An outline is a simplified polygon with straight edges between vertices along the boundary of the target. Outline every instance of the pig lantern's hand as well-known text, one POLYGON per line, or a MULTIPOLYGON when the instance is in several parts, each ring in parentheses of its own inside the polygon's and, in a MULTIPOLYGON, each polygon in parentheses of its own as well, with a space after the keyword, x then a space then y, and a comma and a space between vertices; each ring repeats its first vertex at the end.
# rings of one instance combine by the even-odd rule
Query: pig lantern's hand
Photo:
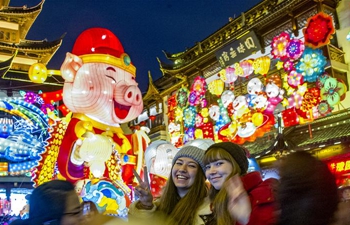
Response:
POLYGON ((94 163, 97 163, 101 165, 110 158, 113 150, 113 144, 110 140, 110 138, 104 135, 94 134, 91 132, 86 132, 82 137, 84 139, 78 139, 73 150, 71 158, 74 164, 74 161, 79 162, 87 162, 87 165, 90 165, 94 163))

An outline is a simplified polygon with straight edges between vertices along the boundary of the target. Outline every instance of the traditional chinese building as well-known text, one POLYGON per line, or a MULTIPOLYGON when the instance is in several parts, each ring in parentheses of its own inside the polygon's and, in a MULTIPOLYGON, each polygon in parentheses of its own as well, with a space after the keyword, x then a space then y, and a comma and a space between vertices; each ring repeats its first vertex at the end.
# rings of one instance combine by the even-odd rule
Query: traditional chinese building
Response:
POLYGON ((30 66, 36 63, 41 63, 45 65, 49 62, 62 43, 63 36, 54 41, 42 40, 27 40, 26 37, 33 24, 42 10, 45 1, 43 0, 37 5, 32 7, 23 6, 19 7, 10 6, 10 1, 8 0, 0 1, 0 68, 1 77, 0 81, 1 91, 10 96, 12 96, 14 92, 21 90, 36 90, 49 91, 61 89, 63 84, 63 80, 59 75, 53 74, 49 74, 44 84, 35 84, 29 79, 28 74, 30 66))
POLYGON ((159 61, 163 77, 153 82, 151 78, 148 93, 144 96, 146 112, 137 122, 150 120, 150 124, 154 123, 153 117, 165 122, 155 125, 149 134, 161 138, 160 132, 167 131, 167 139, 180 147, 186 139, 211 138, 216 141, 229 140, 243 145, 249 149, 251 156, 257 158, 261 167, 269 168, 276 159, 291 151, 304 150, 311 151, 321 159, 328 159, 333 156, 350 152, 349 110, 350 106, 349 87, 349 57, 350 43, 346 36, 349 35, 350 27, 348 18, 349 10, 344 1, 334 0, 315 1, 311 0, 271 0, 264 1, 233 19, 211 35, 185 51, 173 54, 165 52, 167 62, 159 61), (324 35, 333 36, 325 43, 315 42, 311 44, 313 35, 319 34, 318 19, 328 21, 324 35), (222 96, 225 91, 231 91, 237 107, 242 102, 247 102, 250 112, 239 110, 231 105, 224 105, 222 96), (267 84, 277 84, 279 93, 270 100, 276 100, 276 103, 263 105, 258 99, 266 100, 267 84), (318 65, 306 72, 311 55, 319 55, 314 61, 318 65), (219 116, 216 120, 211 117, 210 110, 214 104, 219 116), (337 102, 331 102, 334 90, 340 98, 337 102), (307 102, 310 96, 319 100, 316 104, 307 102), (338 88, 332 89, 327 85, 331 80, 338 88), (320 76, 331 79, 324 84, 320 76), (150 113, 153 107, 162 109, 150 113), (261 94, 252 93, 257 88, 261 94), (317 71, 316 67, 322 68, 323 72, 317 71), (311 94, 311 90, 319 92, 311 94), (274 107, 269 110, 269 105, 274 107), (302 75, 304 80, 300 81, 302 75))
MULTIPOLYGON (((63 36, 54 41, 42 40, 30 40, 26 39, 28 33, 43 8, 44 0, 41 1, 36 5, 32 7, 23 6, 17 7, 10 5, 10 0, 0 0, 0 96, 1 100, 9 101, 10 97, 20 97, 19 91, 38 91, 40 90, 44 92, 62 89, 63 79, 59 76, 53 73, 49 73, 45 82, 40 84, 34 83, 29 79, 28 72, 31 66, 36 63, 46 66, 62 43, 63 36)), ((10 147, 5 144, 9 133, 12 129, 15 123, 14 114, 9 111, 8 108, 1 104, 0 117, 0 142, 0 197, 4 201, 4 196, 9 199, 12 194, 26 193, 25 188, 32 188, 33 184, 31 181, 29 163, 27 166, 24 161, 10 161, 6 155, 5 148, 10 147)), ((24 145, 30 144, 26 139, 24 145)), ((28 154, 24 148, 23 153, 28 154)), ((30 140, 33 142, 38 140, 30 140)))

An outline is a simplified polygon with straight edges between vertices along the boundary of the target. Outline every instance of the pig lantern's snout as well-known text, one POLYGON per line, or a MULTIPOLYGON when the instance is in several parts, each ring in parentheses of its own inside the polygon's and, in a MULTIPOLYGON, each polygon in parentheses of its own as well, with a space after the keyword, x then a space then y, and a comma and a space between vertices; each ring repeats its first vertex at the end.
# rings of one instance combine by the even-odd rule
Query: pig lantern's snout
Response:
POLYGON ((139 105, 141 103, 142 99, 141 91, 140 90, 137 86, 133 85, 128 87, 127 87, 125 91, 124 96, 125 101, 132 104, 133 105, 139 105))

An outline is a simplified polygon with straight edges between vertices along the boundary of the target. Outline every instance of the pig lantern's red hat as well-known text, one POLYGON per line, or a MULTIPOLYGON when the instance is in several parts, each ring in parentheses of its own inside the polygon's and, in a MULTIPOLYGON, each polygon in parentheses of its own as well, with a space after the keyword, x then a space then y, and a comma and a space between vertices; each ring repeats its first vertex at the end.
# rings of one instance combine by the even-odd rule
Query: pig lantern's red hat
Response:
POLYGON ((97 63, 95 62, 107 63, 120 68, 129 72, 135 77, 136 72, 136 68, 132 64, 129 56, 124 52, 124 48, 119 40, 110 30, 103 28, 91 28, 82 32, 77 38, 73 47, 72 53, 78 56, 82 59, 84 63, 97 63))

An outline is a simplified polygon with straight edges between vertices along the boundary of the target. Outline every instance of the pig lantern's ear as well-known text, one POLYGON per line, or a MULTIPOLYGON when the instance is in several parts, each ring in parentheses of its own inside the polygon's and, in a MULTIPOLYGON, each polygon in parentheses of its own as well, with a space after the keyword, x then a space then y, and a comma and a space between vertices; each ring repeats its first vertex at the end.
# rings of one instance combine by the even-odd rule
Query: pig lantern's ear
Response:
POLYGON ((61 74, 65 82, 73 82, 76 74, 77 72, 83 64, 82 59, 74 54, 68 53, 67 52, 66 57, 61 67, 61 74))

